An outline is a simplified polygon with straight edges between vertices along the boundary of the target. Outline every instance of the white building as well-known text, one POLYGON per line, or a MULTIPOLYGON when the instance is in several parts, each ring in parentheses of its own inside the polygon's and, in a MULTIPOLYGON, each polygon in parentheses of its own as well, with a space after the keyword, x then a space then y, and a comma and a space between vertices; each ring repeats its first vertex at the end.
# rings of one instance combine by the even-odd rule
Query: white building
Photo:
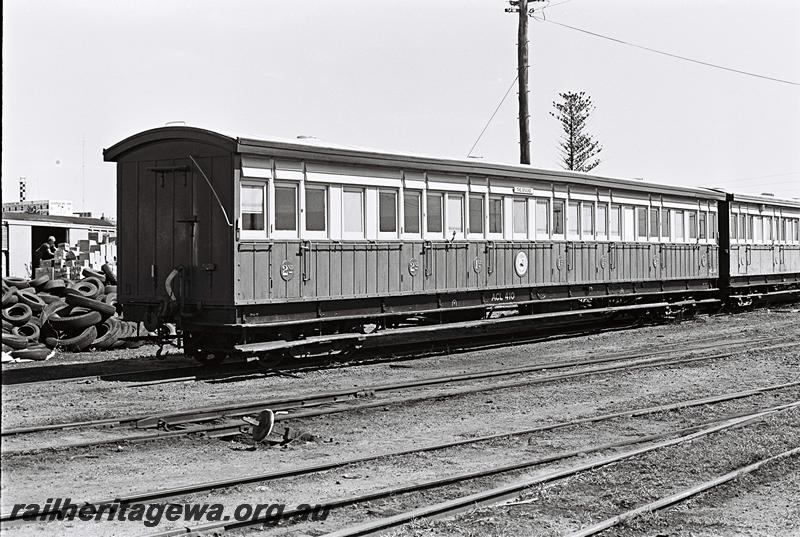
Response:
POLYGON ((72 201, 53 200, 28 200, 16 202, 2 203, 2 212, 30 212, 43 215, 73 216, 73 205, 72 201))
POLYGON ((20 212, 2 212, 2 276, 30 277, 35 270, 34 251, 51 236, 56 237, 56 244, 65 243, 72 245, 89 238, 89 234, 95 232, 101 235, 116 236, 116 228, 114 224, 104 219, 35 214, 20 212))

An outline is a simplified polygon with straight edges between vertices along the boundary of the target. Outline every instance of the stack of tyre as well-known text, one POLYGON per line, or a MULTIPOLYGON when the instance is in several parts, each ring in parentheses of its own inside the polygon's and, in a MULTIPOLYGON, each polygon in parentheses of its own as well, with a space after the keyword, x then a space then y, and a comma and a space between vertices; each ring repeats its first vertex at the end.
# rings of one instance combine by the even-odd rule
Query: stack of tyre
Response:
POLYGON ((31 280, 23 278, 4 278, 2 301, 2 349, 14 358, 40 360, 45 359, 55 349, 77 352, 95 349, 102 350, 138 347, 142 343, 125 338, 133 338, 139 335, 137 323, 122 320, 116 298, 116 278, 110 266, 104 264, 101 272, 83 268, 81 280, 76 282, 44 276, 31 280))

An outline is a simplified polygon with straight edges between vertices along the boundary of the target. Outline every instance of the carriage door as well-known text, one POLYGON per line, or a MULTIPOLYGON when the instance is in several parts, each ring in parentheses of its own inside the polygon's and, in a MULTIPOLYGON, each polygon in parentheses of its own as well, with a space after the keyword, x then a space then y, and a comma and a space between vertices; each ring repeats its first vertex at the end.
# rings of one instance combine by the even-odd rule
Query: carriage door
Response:
MULTIPOLYGON (((193 209, 193 175, 190 161, 177 160, 159 161, 153 169, 155 173, 155 257, 151 270, 156 288, 156 296, 167 296, 165 282, 172 270, 180 266, 190 269, 192 262, 193 237, 196 218, 193 209)), ((176 281, 174 291, 179 294, 176 281)))

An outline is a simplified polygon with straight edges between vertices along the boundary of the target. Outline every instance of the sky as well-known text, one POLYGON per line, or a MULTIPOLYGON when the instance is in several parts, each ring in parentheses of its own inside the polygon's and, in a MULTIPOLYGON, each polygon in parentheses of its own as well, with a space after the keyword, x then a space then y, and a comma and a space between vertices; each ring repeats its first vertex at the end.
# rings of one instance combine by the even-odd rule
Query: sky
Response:
MULTIPOLYGON (((132 3, 103 0, 6 0, 3 4, 2 201, 17 201, 19 176, 28 178, 28 199, 65 199, 74 201, 75 209, 115 216, 115 164, 102 161, 102 149, 140 131, 175 121, 239 136, 293 138, 302 134, 333 143, 444 157, 465 158, 516 75, 517 18, 502 0, 350 0, 305 2, 270 0, 138 0, 132 3)), ((530 21, 532 166, 558 170, 559 123, 549 114, 560 91, 585 91, 597 106, 587 128, 603 146, 598 175, 691 186, 710 186, 751 193, 771 192, 781 197, 800 197, 800 87, 677 60, 558 26, 556 22, 705 62, 800 83, 800 3, 793 0, 653 0, 553 0, 530 21)), ((472 154, 490 161, 519 162, 516 88, 498 110, 472 154)))

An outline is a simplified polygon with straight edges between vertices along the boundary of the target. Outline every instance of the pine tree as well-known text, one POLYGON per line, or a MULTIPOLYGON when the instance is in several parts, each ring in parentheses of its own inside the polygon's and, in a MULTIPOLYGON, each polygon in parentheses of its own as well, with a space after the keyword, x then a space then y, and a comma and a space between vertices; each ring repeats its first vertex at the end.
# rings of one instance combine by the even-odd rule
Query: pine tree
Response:
POLYGON ((589 134, 585 132, 586 124, 591 114, 595 108, 590 97, 586 96, 584 92, 568 92, 559 94, 562 102, 553 102, 556 112, 550 112, 551 115, 560 121, 564 132, 563 138, 559 145, 563 168, 568 170, 589 172, 601 163, 600 159, 594 157, 602 151, 602 146, 589 134))

